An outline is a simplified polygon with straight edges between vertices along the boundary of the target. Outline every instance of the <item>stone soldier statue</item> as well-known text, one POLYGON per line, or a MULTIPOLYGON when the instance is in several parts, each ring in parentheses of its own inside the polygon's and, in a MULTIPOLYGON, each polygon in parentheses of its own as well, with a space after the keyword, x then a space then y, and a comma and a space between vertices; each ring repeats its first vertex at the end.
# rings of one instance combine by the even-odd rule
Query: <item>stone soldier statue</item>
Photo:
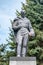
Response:
POLYGON ((23 11, 21 11, 21 17, 17 18, 13 21, 12 26, 13 29, 15 34, 15 39, 17 40, 15 40, 17 44, 17 57, 22 57, 20 56, 25 57, 26 56, 27 44, 29 40, 29 36, 35 36, 35 34, 30 21, 29 19, 25 17, 25 12, 23 11))

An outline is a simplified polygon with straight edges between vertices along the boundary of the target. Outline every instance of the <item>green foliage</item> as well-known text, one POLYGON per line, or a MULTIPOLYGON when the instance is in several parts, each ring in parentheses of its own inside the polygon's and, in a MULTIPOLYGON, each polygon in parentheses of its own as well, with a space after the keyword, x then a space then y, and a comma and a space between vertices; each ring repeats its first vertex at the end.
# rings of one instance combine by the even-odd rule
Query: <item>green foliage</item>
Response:
MULTIPOLYGON (((26 14, 26 16, 29 20, 30 18, 30 20, 35 32, 35 37, 31 38, 31 36, 28 43, 27 52, 27 56, 35 56, 37 59, 37 65, 41 65, 42 64, 43 65, 43 63, 41 63, 43 60, 43 0, 26 0, 26 4, 22 3, 22 9, 25 10, 26 14)), ((0 59, 6 58, 4 59, 6 59, 12 56, 16 56, 16 46, 18 45, 15 44, 14 37, 14 33, 12 29, 8 29, 10 30, 9 36, 9 40, 7 40, 8 42, 8 44, 3 46, 4 45, 0 45, 0 59), (9 51, 5 50, 6 48, 6 46, 8 46, 10 50, 9 51), (3 52, 3 56, 2 54, 3 52), (5 52, 5 56, 4 54, 5 52)), ((17 17, 20 16, 21 16, 20 12, 16 11, 17 17)), ((8 65, 8 61, 7 63, 4 65, 8 65)), ((3 63, 1 64, 3 65, 3 63)), ((11 22, 11 24, 12 24, 12 23, 11 22)))
MULTIPOLYGON (((28 42, 28 48, 27 48, 27 56, 36 56, 37 59, 38 61, 42 61, 43 60, 43 4, 42 4, 41 0, 26 0, 26 4, 22 3, 22 9, 25 10, 26 13, 26 16, 28 19, 30 19, 32 25, 35 31, 35 37, 32 38, 30 37, 30 41, 28 42)), ((11 50, 15 50, 7 53, 7 56, 13 56, 13 54, 16 56, 16 52, 15 51, 16 51, 16 44, 14 43, 14 34, 12 30, 10 30, 11 31, 9 35, 11 36, 9 37, 10 41, 8 41, 8 45, 9 45, 9 47, 11 50), (11 53, 11 52, 13 52, 11 53), (12 53, 14 53, 12 54, 12 53)), ((17 18, 18 16, 21 16, 20 12, 16 11, 16 14, 17 14, 17 18)))
POLYGON ((29 19, 30 19, 32 25, 35 31, 35 36, 32 40, 30 37, 30 41, 28 43, 27 55, 30 56, 36 56, 36 57, 38 61, 42 61, 43 59, 43 4, 42 0, 26 0, 26 4, 22 3, 23 6, 22 7, 23 11, 24 9, 26 13, 26 17, 29 19))

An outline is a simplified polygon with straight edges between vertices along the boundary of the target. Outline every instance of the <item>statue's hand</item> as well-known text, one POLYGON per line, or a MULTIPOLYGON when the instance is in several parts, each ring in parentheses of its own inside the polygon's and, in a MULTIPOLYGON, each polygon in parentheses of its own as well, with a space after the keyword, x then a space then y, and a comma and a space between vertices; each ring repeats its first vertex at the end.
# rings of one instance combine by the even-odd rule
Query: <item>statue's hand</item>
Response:
POLYGON ((29 32, 28 34, 30 35, 28 36, 35 37, 35 33, 33 32, 29 32))
POLYGON ((31 35, 32 37, 32 33, 31 32, 28 33, 30 37, 31 35))

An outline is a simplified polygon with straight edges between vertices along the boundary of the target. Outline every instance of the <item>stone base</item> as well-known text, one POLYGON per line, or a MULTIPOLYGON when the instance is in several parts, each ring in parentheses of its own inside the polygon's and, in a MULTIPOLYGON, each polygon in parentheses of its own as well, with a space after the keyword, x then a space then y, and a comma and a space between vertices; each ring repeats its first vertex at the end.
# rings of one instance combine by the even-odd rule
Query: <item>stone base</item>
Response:
POLYGON ((10 57, 9 65, 36 65, 36 58, 34 57, 10 57))

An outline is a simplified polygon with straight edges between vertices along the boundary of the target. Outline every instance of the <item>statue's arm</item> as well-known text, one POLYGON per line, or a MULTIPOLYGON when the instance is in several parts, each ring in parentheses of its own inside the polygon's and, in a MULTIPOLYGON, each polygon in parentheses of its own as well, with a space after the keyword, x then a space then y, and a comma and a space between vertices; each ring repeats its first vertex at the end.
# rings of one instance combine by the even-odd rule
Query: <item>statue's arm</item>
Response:
POLYGON ((12 28, 15 30, 19 29, 21 26, 17 24, 19 23, 17 21, 13 23, 12 24, 12 28))
POLYGON ((35 36, 35 33, 30 21, 29 19, 29 27, 30 33, 33 35, 31 36, 35 36))

